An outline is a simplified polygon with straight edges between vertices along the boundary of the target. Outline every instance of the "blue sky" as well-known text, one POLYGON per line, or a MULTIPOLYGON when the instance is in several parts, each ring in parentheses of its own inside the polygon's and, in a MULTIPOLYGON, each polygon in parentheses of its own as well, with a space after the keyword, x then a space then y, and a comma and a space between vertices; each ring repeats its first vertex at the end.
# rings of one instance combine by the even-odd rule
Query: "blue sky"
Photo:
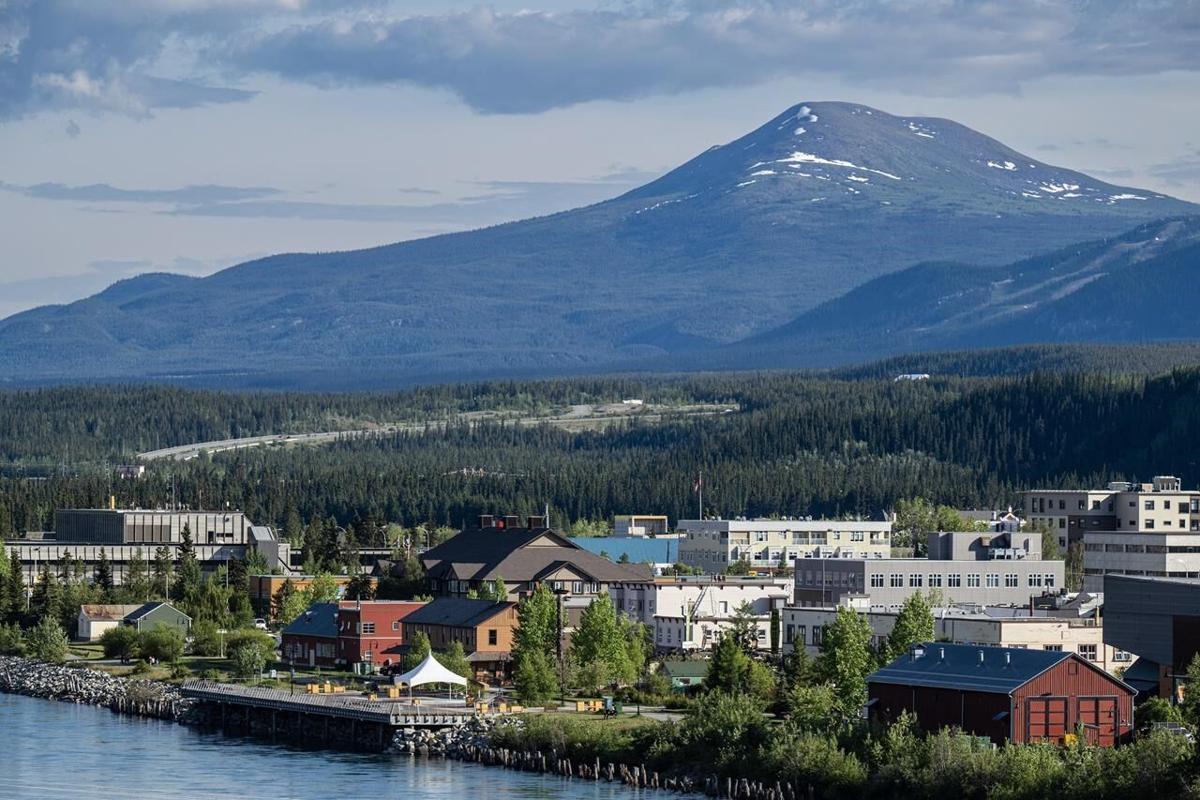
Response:
POLYGON ((1200 5, 1192 0, 847 0, 636 0, 591 4, 553 0, 468 5, 417 0, 0 0, 0 304, 0 317, 42 303, 76 300, 122 277, 158 269, 202 275, 255 256, 281 251, 345 249, 457 230, 558 210, 614 196, 713 145, 739 136, 796 102, 835 99, 867 103, 898 114, 951 117, 1042 160, 1090 172, 1104 179, 1200 201, 1200 5))

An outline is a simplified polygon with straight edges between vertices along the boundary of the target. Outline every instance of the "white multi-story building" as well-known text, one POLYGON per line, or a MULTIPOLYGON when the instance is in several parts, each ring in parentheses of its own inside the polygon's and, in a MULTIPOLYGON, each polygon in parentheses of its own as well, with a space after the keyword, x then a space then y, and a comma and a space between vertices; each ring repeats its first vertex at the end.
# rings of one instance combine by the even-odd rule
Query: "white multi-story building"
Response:
MULTIPOLYGON (((939 607, 934 609, 936 640, 953 643, 1075 652, 1104 669, 1110 671, 1130 666, 1134 655, 1104 644, 1102 620, 1098 615, 1057 615, 1053 612, 1035 611, 1031 614, 1028 608, 939 607)), ((836 616, 836 606, 819 607, 786 607, 782 613, 782 651, 789 654, 802 645, 810 656, 819 654, 824 629, 836 616)), ((872 644, 879 648, 895 626, 898 610, 875 607, 856 607, 872 628, 872 644)))
POLYGON ((613 583, 609 587, 609 594, 620 614, 649 626, 656 648, 662 650, 696 650, 712 648, 723 631, 729 628, 736 613, 745 605, 752 610, 757 628, 757 637, 760 649, 770 648, 770 611, 782 609, 790 600, 792 588, 791 578, 761 578, 693 576, 655 578, 652 582, 613 583))
POLYGON ((735 520, 680 520, 676 528, 680 532, 679 557, 681 562, 711 574, 719 574, 735 563, 745 562, 753 568, 790 568, 794 560, 800 558, 888 558, 891 552, 892 526, 890 522, 831 520, 735 520))

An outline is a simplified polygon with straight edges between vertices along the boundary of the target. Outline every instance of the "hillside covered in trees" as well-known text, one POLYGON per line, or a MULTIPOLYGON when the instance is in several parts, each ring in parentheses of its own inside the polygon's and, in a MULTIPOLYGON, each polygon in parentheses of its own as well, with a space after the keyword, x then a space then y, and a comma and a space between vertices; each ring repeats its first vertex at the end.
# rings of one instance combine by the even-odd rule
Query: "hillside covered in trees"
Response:
POLYGON ((1155 377, 1094 373, 1036 374, 990 378, 935 377, 921 382, 817 377, 800 374, 719 375, 657 380, 582 380, 428 388, 394 395, 240 395, 153 388, 71 388, 0 394, 0 434, 6 471, 0 479, 0 534, 49 529, 55 507, 102 505, 111 494, 123 506, 158 507, 175 500, 189 506, 242 508, 256 521, 287 527, 315 518, 456 526, 485 510, 530 514, 549 504, 556 524, 633 512, 689 517, 697 513, 692 481, 703 470, 706 513, 728 515, 878 514, 902 498, 920 496, 961 507, 1008 504, 1026 486, 1088 484, 1174 472, 1190 485, 1200 480, 1195 454, 1200 447, 1200 370, 1187 368, 1155 377), (399 433, 348 436, 324 446, 263 448, 202 456, 190 461, 152 461, 141 480, 116 480, 111 469, 143 446, 373 420, 443 418, 453 409, 554 407, 582 401, 644 396, 664 400, 735 403, 739 411, 715 416, 666 418, 656 423, 624 421, 603 429, 581 432, 476 419, 399 433))

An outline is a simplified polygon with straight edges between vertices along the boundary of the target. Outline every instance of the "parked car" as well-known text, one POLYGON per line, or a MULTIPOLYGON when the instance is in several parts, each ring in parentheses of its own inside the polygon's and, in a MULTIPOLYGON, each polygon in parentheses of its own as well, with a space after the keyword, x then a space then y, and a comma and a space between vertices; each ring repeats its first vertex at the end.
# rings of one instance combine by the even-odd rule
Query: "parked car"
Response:
POLYGON ((266 631, 268 628, 267 621, 262 618, 256 618, 253 623, 255 628, 266 631))

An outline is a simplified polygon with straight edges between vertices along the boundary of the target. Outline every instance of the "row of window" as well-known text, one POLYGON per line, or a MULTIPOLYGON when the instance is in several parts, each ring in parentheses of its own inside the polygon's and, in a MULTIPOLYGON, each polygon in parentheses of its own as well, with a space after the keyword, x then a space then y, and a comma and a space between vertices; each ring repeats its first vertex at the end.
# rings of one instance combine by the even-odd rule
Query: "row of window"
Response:
MULTIPOLYGON (((911 573, 907 575, 908 588, 943 588, 962 588, 964 575, 960 573, 931 573, 927 574, 911 573)), ((901 588, 905 586, 906 575, 899 573, 885 574, 881 573, 871 573, 869 583, 871 588, 901 588)), ((966 588, 979 588, 983 578, 986 588, 1000 588, 1001 573, 989 573, 985 575, 978 573, 966 573, 966 588)), ((1029 573, 1027 577, 1027 586, 1037 588, 1043 587, 1054 588, 1056 584, 1056 576, 1052 573, 1029 573)), ((1005 573, 1003 577, 1003 585, 1007 588, 1020 587, 1019 573, 1005 573)))

